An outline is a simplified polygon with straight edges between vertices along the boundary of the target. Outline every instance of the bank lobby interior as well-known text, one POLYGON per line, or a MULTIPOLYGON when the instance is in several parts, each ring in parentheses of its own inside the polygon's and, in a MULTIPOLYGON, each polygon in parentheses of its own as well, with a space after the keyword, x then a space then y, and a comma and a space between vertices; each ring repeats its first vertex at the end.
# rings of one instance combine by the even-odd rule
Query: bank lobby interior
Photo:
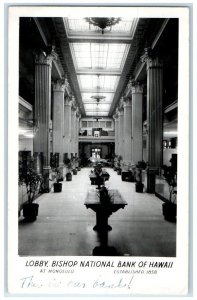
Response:
POLYGON ((178 87, 178 19, 146 18, 139 19, 111 18, 37 18, 21 17, 19 24, 19 134, 18 142, 19 174, 18 197, 18 253, 22 256, 88 256, 97 255, 176 257, 176 215, 172 218, 165 218, 162 205, 169 202, 177 207, 177 193, 176 188, 178 139, 177 135, 178 87), (99 202, 99 193, 104 185, 114 205, 120 199, 121 204, 112 209, 105 219, 105 210, 110 208, 101 203, 102 208, 99 214, 89 203, 94 196, 99 202), (31 204, 39 204, 38 216, 30 221, 24 217, 23 208, 29 201, 26 182, 32 174, 34 188, 31 204), (91 180, 98 164, 106 176, 100 186, 91 180), (99 222, 108 222, 106 231, 94 229, 99 222), (60 190, 55 190, 56 183, 60 183, 60 190), (39 176, 38 185, 33 180, 39 176), (140 185, 142 189, 136 189, 140 185))

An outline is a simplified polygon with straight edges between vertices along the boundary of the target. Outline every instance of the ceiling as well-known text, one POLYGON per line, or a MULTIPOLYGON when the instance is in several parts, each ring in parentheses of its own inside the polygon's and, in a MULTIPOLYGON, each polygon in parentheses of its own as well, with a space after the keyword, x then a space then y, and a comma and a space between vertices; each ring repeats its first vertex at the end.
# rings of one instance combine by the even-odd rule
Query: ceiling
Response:
POLYGON ((100 28, 89 23, 84 19, 75 19, 65 18, 64 23, 74 66, 82 101, 86 116, 90 116, 94 117, 99 116, 108 116, 111 108, 125 62, 128 55, 130 45, 127 41, 131 41, 134 35, 137 24, 137 19, 121 19, 118 23, 111 27, 106 27, 103 34, 100 28))
MULTIPOLYGON (((121 18, 118 24, 106 29, 103 34, 99 28, 89 24, 85 19, 74 19, 56 17, 54 18, 20 18, 20 48, 19 93, 25 100, 34 105, 35 94, 34 85, 34 60, 35 54, 42 49, 46 52, 50 50, 50 45, 55 45, 61 64, 61 75, 67 77, 69 83, 82 117, 108 116, 112 117, 119 102, 124 93, 129 80, 135 78, 144 85, 144 97, 146 97, 146 68, 140 63, 140 58, 144 53, 144 48, 148 45, 164 57, 164 108, 177 99, 177 93, 178 75, 177 64, 178 56, 177 51, 178 23, 176 19, 149 19, 145 18, 135 19, 127 19, 121 18)), ((57 68, 52 68, 52 80, 58 79, 59 74, 54 72, 57 68)), ((146 120, 146 98, 144 98, 144 102, 143 119, 146 120)))

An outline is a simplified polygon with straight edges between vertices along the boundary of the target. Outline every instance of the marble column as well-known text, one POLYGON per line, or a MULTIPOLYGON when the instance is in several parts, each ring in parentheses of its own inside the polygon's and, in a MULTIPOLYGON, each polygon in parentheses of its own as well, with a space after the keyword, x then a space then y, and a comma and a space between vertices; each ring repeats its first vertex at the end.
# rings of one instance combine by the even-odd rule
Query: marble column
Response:
POLYGON ((155 176, 158 172, 160 167, 162 166, 163 158, 163 64, 159 57, 155 55, 151 49, 145 49, 145 54, 143 57, 144 61, 146 61, 147 71, 147 123, 148 137, 147 141, 148 143, 147 147, 148 153, 148 160, 149 166, 147 176, 148 174, 147 187, 147 192, 155 192, 155 176))
POLYGON ((119 152, 119 156, 121 156, 123 160, 124 158, 124 151, 123 153, 124 149, 124 110, 122 105, 119 109, 119 150, 118 148, 119 152))
POLYGON ((142 108, 143 94, 143 90, 142 86, 137 83, 134 83, 131 89, 132 91, 132 162, 136 165, 138 161, 142 161, 143 157, 143 142, 142 121, 142 108))
POLYGON ((79 129, 80 115, 78 110, 77 109, 76 116, 76 127, 75 142, 75 153, 77 153, 77 158, 79 154, 79 129))
POLYGON ((126 164, 130 164, 132 161, 132 102, 130 97, 125 97, 124 100, 124 131, 123 129, 124 137, 124 152, 123 150, 124 156, 124 163, 126 164))
POLYGON ((34 152, 43 153, 43 180, 44 178, 43 190, 48 193, 50 189, 50 170, 51 172, 50 163, 50 133, 49 129, 51 116, 51 77, 52 61, 56 58, 56 54, 53 52, 47 56, 43 51, 40 55, 36 55, 35 62, 35 104, 34 117, 35 121, 34 126, 35 130, 34 131, 34 143, 33 141, 34 152))
POLYGON ((74 157, 75 155, 75 149, 76 151, 75 147, 76 131, 76 109, 75 105, 72 105, 71 110, 71 154, 72 152, 74 157))
POLYGON ((65 97, 64 106, 64 138, 63 153, 67 153, 69 159, 71 156, 71 111, 72 101, 69 97, 65 97))
POLYGON ((53 84, 53 153, 59 153, 59 166, 60 172, 63 178, 63 164, 64 166, 63 159, 63 146, 64 126, 64 100, 65 84, 65 80, 59 80, 53 84))
POLYGON ((118 155, 119 153, 118 146, 119 148, 119 141, 118 143, 119 137, 119 131, 118 133, 119 125, 119 120, 117 112, 115 115, 114 113, 113 119, 114 117, 115 127, 115 155, 118 155))

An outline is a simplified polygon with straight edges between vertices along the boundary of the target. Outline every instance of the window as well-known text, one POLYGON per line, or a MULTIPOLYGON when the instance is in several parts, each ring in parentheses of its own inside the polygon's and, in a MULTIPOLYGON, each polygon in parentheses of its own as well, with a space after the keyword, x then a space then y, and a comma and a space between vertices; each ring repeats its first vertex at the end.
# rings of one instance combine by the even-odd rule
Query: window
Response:
POLYGON ((87 121, 82 121, 81 123, 81 127, 87 127, 87 121))
POLYGON ((106 121, 106 128, 111 128, 112 126, 112 122, 110 121, 106 121))

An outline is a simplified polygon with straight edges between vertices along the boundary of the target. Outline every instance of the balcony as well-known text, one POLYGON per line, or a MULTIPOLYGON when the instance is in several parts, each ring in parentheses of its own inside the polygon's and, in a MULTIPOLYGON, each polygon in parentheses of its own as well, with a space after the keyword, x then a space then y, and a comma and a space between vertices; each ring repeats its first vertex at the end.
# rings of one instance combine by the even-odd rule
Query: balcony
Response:
POLYGON ((111 142, 115 142, 115 132, 113 131, 95 131, 92 133, 91 131, 91 133, 86 130, 81 134, 79 134, 79 142, 89 142, 102 143, 111 142))

